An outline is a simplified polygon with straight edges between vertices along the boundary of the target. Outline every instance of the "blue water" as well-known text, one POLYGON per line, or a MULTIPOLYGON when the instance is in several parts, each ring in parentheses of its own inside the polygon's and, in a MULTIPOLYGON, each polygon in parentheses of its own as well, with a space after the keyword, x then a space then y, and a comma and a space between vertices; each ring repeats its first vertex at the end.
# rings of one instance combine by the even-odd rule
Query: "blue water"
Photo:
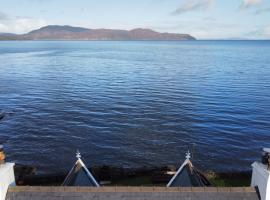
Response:
POLYGON ((5 113, 5 118, 0 121, 0 143, 4 144, 8 161, 37 166, 40 172, 56 172, 70 169, 75 159, 76 149, 80 150, 84 159, 89 166, 103 164, 128 167, 155 166, 173 164, 179 165, 183 160, 188 149, 194 149, 194 162, 199 169, 226 171, 235 170, 248 170, 252 162, 259 159, 261 147, 270 147, 270 41, 198 41, 176 42, 82 42, 39 41, 27 42, 18 41, 16 42, 0 42, 0 112, 5 113))

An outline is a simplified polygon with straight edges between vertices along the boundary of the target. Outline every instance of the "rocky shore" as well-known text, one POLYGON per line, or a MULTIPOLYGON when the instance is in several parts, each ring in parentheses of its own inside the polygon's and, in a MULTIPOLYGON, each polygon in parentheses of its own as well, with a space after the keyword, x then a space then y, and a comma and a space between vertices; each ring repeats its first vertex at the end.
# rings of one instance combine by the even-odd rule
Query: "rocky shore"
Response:
MULTIPOLYGON (((94 175, 101 185, 108 186, 165 186, 171 178, 176 170, 176 166, 167 166, 148 168, 146 167, 134 169, 130 169, 120 168, 108 166, 95 166, 90 169, 94 175)), ((36 168, 32 166, 26 166, 15 164, 15 173, 16 181, 17 185, 26 186, 24 185, 37 186, 59 186, 64 180, 68 172, 59 173, 55 174, 45 174, 39 175, 36 168)), ((210 171, 204 173, 209 180, 213 186, 231 187, 244 186, 249 186, 251 177, 251 171, 227 172, 216 172, 210 171)))

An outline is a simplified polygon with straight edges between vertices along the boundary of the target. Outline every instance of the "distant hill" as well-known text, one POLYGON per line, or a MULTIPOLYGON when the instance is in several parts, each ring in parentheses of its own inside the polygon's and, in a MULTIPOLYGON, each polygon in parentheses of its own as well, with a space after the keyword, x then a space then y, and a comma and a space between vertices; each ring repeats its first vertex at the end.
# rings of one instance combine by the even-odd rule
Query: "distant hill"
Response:
POLYGON ((188 34, 165 33, 161 33, 154 31, 150 29, 140 29, 142 28, 134 29, 129 31, 125 30, 103 29, 89 29, 80 27, 64 26, 53 25, 49 25, 41 28, 37 30, 34 30, 26 34, 19 35, 6 33, 0 33, 0 40, 161 40, 169 40, 173 41, 190 40, 196 40, 195 38, 188 34))
POLYGON ((0 40, 13 40, 18 37, 18 35, 10 33, 0 33, 0 40))

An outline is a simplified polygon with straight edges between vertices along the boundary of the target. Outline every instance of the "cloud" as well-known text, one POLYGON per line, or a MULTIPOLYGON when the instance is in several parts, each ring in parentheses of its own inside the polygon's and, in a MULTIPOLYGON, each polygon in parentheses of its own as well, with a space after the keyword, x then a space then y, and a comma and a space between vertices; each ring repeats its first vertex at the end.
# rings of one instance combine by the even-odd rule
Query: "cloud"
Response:
POLYGON ((253 13, 254 15, 258 15, 266 13, 269 13, 270 12, 270 8, 267 3, 263 0, 242 0, 242 2, 240 6, 239 7, 240 10, 245 10, 254 8, 253 9, 253 13))
POLYGON ((239 8, 242 9, 247 9, 253 7, 259 6, 263 1, 264 0, 243 0, 239 8))
POLYGON ((199 10, 205 10, 209 9, 214 2, 214 0, 185 0, 176 10, 172 12, 173 15, 177 15, 192 11, 199 10))
POLYGON ((218 20, 214 17, 208 16, 209 17, 204 17, 203 20, 208 21, 213 21, 213 22, 218 20))
POLYGON ((267 13, 270 13, 270 7, 266 7, 268 8, 261 8, 257 9, 254 13, 256 15, 267 13))
POLYGON ((14 17, 9 16, 6 14, 2 12, 0 12, 0 32, 11 33, 15 33, 19 34, 26 33, 33 30, 33 29, 37 29, 43 26, 48 25, 47 21, 46 21, 42 19, 36 19, 29 17, 24 17, 20 16, 14 17))
POLYGON ((192 35, 193 36, 198 39, 229 39, 244 38, 243 35, 250 30, 243 25, 240 25, 236 23, 233 23, 216 20, 206 20, 203 18, 198 19, 194 19, 174 18, 176 19, 172 20, 159 21, 159 25, 153 22, 149 22, 149 25, 146 27, 162 32, 187 33, 192 35), (156 27, 151 25, 156 24, 156 27))
POLYGON ((0 21, 5 20, 9 19, 8 18, 8 16, 4 13, 0 11, 0 21))
POLYGON ((270 26, 263 26, 265 27, 261 27, 257 28, 246 34, 246 36, 252 39, 270 39, 270 26))

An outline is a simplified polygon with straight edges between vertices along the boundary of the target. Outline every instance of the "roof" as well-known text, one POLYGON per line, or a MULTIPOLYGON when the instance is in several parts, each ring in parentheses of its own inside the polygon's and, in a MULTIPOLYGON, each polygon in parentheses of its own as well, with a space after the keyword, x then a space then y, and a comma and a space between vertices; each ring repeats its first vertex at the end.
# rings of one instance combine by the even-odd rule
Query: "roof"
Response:
POLYGON ((98 187, 99 185, 91 173, 87 168, 84 163, 81 159, 81 157, 79 153, 77 153, 77 160, 75 164, 70 171, 64 181, 62 185, 65 186, 91 186, 98 187))
POLYGON ((167 185, 167 187, 199 187, 210 186, 211 184, 203 174, 192 165, 192 163, 189 158, 190 158, 190 156, 188 152, 186 159, 167 185))
POLYGON ((217 188, 207 187, 203 188, 199 187, 194 188, 188 187, 181 188, 153 187, 28 187, 16 186, 14 187, 9 187, 8 193, 6 199, 7 200, 45 200, 73 200, 86 199, 93 200, 91 199, 110 200, 129 200, 134 199, 157 200, 164 200, 162 199, 171 200, 175 199, 188 200, 202 200, 200 199, 209 200, 222 200, 226 199, 231 200, 260 200, 256 192, 255 188, 250 187, 244 188, 217 188))

